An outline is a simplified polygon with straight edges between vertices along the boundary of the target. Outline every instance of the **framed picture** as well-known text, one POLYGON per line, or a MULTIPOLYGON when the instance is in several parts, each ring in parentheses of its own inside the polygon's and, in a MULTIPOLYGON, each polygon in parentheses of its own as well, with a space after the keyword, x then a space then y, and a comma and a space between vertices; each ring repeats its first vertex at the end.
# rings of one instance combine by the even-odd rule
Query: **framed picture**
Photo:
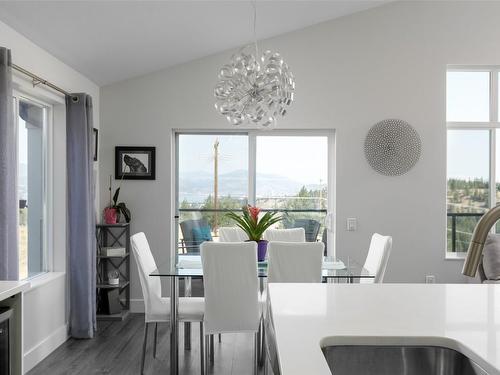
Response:
POLYGON ((98 129, 94 128, 93 129, 93 140, 94 152, 93 159, 94 161, 98 161, 98 129))
POLYGON ((134 147, 126 146, 115 146, 115 179, 122 179, 120 178, 131 180, 155 180, 155 147, 132 146, 134 147))

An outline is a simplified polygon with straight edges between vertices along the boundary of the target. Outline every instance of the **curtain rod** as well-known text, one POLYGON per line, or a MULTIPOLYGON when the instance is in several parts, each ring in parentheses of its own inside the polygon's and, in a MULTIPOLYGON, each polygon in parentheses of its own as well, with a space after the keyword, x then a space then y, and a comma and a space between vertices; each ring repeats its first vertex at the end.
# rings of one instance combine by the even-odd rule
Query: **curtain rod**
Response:
POLYGON ((65 95, 66 96, 70 96, 70 93, 62 89, 48 81, 38 76, 19 66, 15 64, 11 64, 12 68, 17 71, 32 78, 33 83, 33 87, 39 84, 42 84, 51 88, 65 95))

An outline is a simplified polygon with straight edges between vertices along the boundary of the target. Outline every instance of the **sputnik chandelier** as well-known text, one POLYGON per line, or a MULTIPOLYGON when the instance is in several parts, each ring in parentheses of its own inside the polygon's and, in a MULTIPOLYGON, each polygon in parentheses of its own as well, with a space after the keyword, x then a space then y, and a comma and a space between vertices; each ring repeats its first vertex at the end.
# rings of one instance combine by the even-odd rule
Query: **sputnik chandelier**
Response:
POLYGON ((254 12, 253 29, 254 43, 241 48, 237 53, 233 55, 229 63, 222 66, 218 75, 219 80, 215 87, 214 94, 216 99, 215 108, 233 125, 251 125, 256 127, 269 129, 275 127, 278 117, 286 114, 287 108, 292 102, 294 98, 295 82, 293 74, 279 53, 266 50, 259 59, 259 56, 256 34, 256 24, 257 14, 255 0, 252 3, 254 12))

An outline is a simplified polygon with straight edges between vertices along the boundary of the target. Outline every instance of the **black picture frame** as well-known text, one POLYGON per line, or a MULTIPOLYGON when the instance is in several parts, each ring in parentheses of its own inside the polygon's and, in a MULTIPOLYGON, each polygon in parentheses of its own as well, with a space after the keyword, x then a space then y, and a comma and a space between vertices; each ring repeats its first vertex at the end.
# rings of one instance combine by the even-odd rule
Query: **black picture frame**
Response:
POLYGON ((155 171, 156 167, 155 152, 155 147, 133 146, 115 146, 115 179, 119 179, 134 180, 155 180, 156 176, 155 171), (126 163, 125 159, 126 155, 130 158, 128 163, 126 163), (126 172, 127 169, 131 171, 126 172))
POLYGON ((98 161, 98 129, 94 128, 93 129, 93 138, 94 152, 93 159, 94 161, 98 161))

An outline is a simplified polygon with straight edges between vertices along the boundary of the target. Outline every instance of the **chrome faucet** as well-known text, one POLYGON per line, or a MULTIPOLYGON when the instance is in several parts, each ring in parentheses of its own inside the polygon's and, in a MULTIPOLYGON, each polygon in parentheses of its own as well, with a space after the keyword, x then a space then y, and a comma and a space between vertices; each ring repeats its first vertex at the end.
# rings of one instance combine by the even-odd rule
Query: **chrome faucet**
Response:
POLYGON ((472 277, 475 276, 482 257, 482 253, 487 236, 491 229, 500 218, 500 204, 485 213, 481 218, 475 228, 472 237, 468 250, 465 262, 463 267, 462 274, 472 277))

